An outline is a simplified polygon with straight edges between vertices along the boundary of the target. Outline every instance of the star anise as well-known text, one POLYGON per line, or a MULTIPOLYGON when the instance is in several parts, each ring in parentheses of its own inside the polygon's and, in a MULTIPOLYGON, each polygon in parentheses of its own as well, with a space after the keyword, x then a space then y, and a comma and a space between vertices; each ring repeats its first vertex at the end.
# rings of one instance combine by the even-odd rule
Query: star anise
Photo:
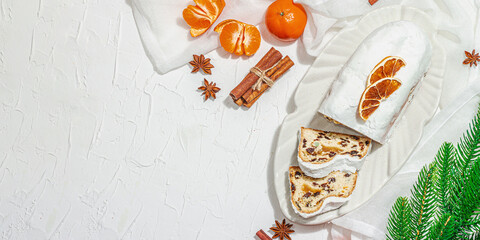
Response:
POLYGON ((269 229, 275 232, 275 233, 272 238, 274 238, 273 239, 278 237, 282 240, 285 238, 289 240, 291 240, 291 237, 288 235, 296 231, 289 229, 294 225, 292 224, 286 223, 285 219, 284 218, 282 224, 275 220, 276 226, 278 227, 272 227, 269 229))
POLYGON ((472 53, 465 51, 465 54, 467 58, 463 61, 463 64, 470 64, 470 68, 473 65, 477 66, 477 61, 480 61, 480 58, 479 53, 475 53, 475 48, 472 52, 472 53))
POLYGON ((215 68, 214 67, 210 62, 210 60, 209 58, 205 58, 203 54, 199 55, 201 56, 195 55, 193 55, 194 60, 189 62, 189 64, 193 66, 192 74, 202 69, 203 72, 207 74, 211 74, 211 68, 215 68))
POLYGON ((216 93, 221 90, 220 88, 216 87, 216 83, 212 82, 209 83, 205 78, 204 80, 204 86, 199 87, 198 89, 203 91, 202 95, 205 95, 205 102, 209 97, 213 97, 213 99, 217 99, 216 98, 215 92, 216 93))

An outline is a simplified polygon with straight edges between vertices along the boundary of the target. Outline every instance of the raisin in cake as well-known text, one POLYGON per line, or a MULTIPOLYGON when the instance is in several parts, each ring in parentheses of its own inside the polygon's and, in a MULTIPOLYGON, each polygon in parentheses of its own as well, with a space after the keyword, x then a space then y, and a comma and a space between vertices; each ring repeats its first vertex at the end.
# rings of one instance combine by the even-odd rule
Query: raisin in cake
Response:
POLYGON ((313 178, 305 175, 299 167, 289 167, 289 174, 291 194, 291 201, 294 211, 305 218, 311 217, 327 211, 337 209, 350 199, 350 196, 355 188, 358 172, 351 173, 347 172, 335 171, 322 178, 313 178))
POLYGON ((371 148, 371 141, 369 138, 332 132, 324 131, 301 127, 301 130, 298 151, 298 159, 299 165, 306 175, 317 178, 326 176, 333 171, 341 171, 356 172, 361 166, 366 156, 369 152, 371 148))
POLYGON ((432 46, 429 38, 419 26, 409 21, 396 21, 384 25, 376 29, 366 37, 343 67, 333 82, 318 111, 322 114, 372 139, 382 144, 387 142, 394 128, 415 92, 420 81, 425 75, 430 65, 432 53, 432 46), (380 79, 384 79, 383 83, 390 89, 393 83, 397 85, 389 92, 378 91, 378 101, 362 101, 366 89, 374 84, 381 86, 380 79), (368 118, 362 117, 359 108, 366 108, 374 111, 368 118), (399 61, 388 61, 393 57, 399 61), (388 74, 383 74, 383 70, 389 70, 388 74), (372 77, 379 78, 372 81, 372 77), (382 70, 380 65, 385 66, 382 70))

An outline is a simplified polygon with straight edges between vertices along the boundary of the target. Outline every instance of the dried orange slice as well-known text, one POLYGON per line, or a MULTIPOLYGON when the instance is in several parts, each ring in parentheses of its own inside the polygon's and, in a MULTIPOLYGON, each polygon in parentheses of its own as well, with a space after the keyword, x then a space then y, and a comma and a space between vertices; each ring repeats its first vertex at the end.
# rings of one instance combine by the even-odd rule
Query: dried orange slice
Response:
POLYGON ((401 58, 397 56, 389 56, 384 58, 381 62, 377 64, 371 72, 367 79, 367 86, 372 84, 381 79, 389 77, 394 77, 397 72, 403 67, 406 65, 406 62, 401 58))
POLYGON ((240 55, 244 54, 250 56, 254 54, 258 49, 260 47, 261 37, 259 30, 255 26, 248 24, 232 19, 227 20, 223 21, 216 26, 214 30, 220 34, 220 42, 222 47, 228 52, 240 55))
POLYGON ((367 87, 363 93, 359 103, 358 111, 361 118, 365 121, 370 117, 380 105, 381 101, 388 98, 392 94, 401 86, 400 80, 392 77, 388 77, 379 80, 367 87))
POLYGON ((225 6, 224 0, 194 0, 196 6, 190 5, 186 7, 183 11, 183 17, 187 24, 191 27, 190 31, 191 37, 196 37, 206 32, 209 27, 214 23, 222 11, 225 6))

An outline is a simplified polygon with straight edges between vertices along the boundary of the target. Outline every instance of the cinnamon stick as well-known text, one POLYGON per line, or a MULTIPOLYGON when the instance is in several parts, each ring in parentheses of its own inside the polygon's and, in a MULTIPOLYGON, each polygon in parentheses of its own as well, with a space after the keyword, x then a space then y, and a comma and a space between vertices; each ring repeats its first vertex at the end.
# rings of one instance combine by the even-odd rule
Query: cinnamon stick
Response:
MULTIPOLYGON (((289 60, 288 56, 279 61, 279 62, 277 65, 265 73, 266 76, 274 81, 277 79, 272 79, 273 74, 279 70, 285 63, 285 62, 289 60)), ((243 102, 249 102, 248 98, 255 90, 252 89, 254 88, 249 88, 242 96, 243 102)), ((261 83, 263 84, 260 86, 266 85, 265 83, 261 83)))
MULTIPOLYGON (((273 70, 276 70, 274 71, 269 71, 265 74, 274 82, 280 77, 288 70, 294 65, 293 61, 287 56, 281 60, 273 70)), ((253 89, 246 92, 242 97, 244 103, 243 103, 245 107, 250 108, 258 99, 269 87, 267 83, 262 83, 260 90, 253 90, 253 89)))
MULTIPOLYGON (((259 78, 255 73, 249 72, 243 80, 231 91, 230 95, 234 101, 238 104, 237 101, 246 91, 250 89, 259 78)), ((275 64, 282 58, 282 54, 279 51, 272 47, 262 59, 254 66, 263 71, 271 67, 275 64)))
POLYGON ((260 239, 261 240, 272 240, 261 228, 258 232, 257 230, 256 237, 257 235, 260 239))
POLYGON ((243 99, 244 98, 239 97, 241 98, 239 98, 235 101, 234 102, 239 106, 243 105, 245 103, 243 99))

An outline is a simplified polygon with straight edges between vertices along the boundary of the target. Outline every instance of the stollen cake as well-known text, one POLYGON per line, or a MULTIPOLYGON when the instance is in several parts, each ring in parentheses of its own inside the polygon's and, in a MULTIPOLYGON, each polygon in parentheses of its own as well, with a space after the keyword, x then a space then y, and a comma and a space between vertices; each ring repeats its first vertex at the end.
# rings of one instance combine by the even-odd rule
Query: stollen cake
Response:
POLYGON ((293 166, 289 168, 289 175, 291 195, 291 200, 292 206, 295 212, 304 218, 308 218, 330 210, 337 209, 350 199, 350 196, 355 188, 358 172, 351 173, 347 172, 335 171, 322 178, 314 178, 306 176, 299 167, 293 166))
POLYGON ((371 141, 369 138, 332 132, 324 131, 301 127, 298 151, 298 163, 303 172, 308 176, 316 178, 324 177, 333 171, 341 171, 356 172, 361 166, 366 156, 369 152, 371 148, 371 141))
POLYGON ((388 140, 395 125, 411 99, 417 86, 429 68, 432 54, 432 48, 429 37, 414 23, 407 21, 396 21, 381 26, 368 35, 340 71, 321 104, 318 111, 325 116, 366 136, 382 144, 388 140))

